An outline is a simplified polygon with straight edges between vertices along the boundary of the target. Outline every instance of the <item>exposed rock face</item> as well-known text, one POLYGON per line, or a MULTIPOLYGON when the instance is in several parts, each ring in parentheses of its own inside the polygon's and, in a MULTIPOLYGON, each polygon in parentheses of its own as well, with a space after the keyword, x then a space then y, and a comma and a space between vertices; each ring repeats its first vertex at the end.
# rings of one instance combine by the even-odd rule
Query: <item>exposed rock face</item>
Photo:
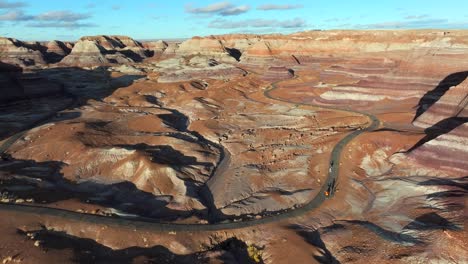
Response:
POLYGON ((232 63, 236 62, 236 59, 230 55, 228 51, 224 46, 220 40, 213 38, 205 38, 195 37, 191 39, 183 42, 182 42, 178 48, 176 52, 177 55, 196 55, 196 54, 210 57, 216 59, 220 61, 228 62, 232 62, 232 63))
POLYGON ((225 80, 245 75, 244 71, 230 64, 225 63, 221 63, 213 59, 210 59, 210 56, 203 56, 199 55, 193 57, 187 61, 183 58, 179 57, 175 57, 161 61, 155 65, 158 68, 152 68, 161 72, 161 76, 158 78, 158 82, 175 82, 209 78, 225 80))
POLYGON ((128 37, 120 36, 89 36, 85 37, 82 37, 74 46, 70 54, 61 61, 61 63, 71 65, 85 65, 85 66, 106 64, 113 63, 131 63, 136 61, 140 61, 147 57, 147 50, 143 48, 142 44, 128 37))
POLYGON ((468 171, 468 163, 466 157, 468 157, 468 122, 468 117, 463 124, 458 123, 458 126, 446 133, 438 136, 422 144, 408 154, 407 156, 414 161, 427 167, 450 172, 456 175, 467 175, 468 171))
POLYGON ((43 53, 39 49, 41 46, 35 43, 33 44, 29 44, 12 38, 8 38, 0 37, 0 58, 3 62, 15 64, 22 66, 28 66, 46 64, 43 53))
POLYGON ((163 53, 168 46, 168 43, 162 40, 157 40, 159 41, 147 41, 142 43, 143 47, 153 52, 155 55, 163 53))
POLYGON ((164 51, 162 55, 164 56, 162 57, 170 57, 175 55, 178 48, 180 44, 181 43, 175 42, 169 42, 168 45, 164 51))
MULTIPOLYGON (((123 37, 105 36, 87 37, 79 41, 68 58, 74 63, 106 64, 111 67, 46 67, 37 69, 37 74, 21 73, 19 68, 4 65, 5 76, 0 74, 0 89, 14 86, 20 97, 27 91, 46 91, 50 85, 43 79, 61 81, 68 92, 66 96, 52 96, 0 105, 0 140, 4 140, 42 117, 52 116, 42 125, 27 131, 0 158, 0 200, 100 215, 95 221, 83 221, 84 217, 65 218, 64 214, 28 213, 11 204, 0 206, 0 232, 7 248, 0 246, 0 255, 22 256, 27 263, 62 263, 64 259, 54 260, 60 250, 45 251, 52 242, 86 238, 78 244, 80 253, 84 242, 90 244, 84 261, 93 258, 96 246, 107 257, 117 252, 116 260, 140 262, 146 258, 130 256, 142 254, 157 262, 152 245, 167 245, 172 252, 185 255, 200 251, 200 245, 215 246, 221 241, 234 236, 249 243, 249 256, 254 255, 256 264, 262 260, 251 243, 259 245, 266 263, 340 262, 395 263, 466 262, 466 237, 464 228, 467 178, 467 80, 447 78, 468 68, 467 31, 329 31, 298 33, 290 35, 228 35, 191 39, 180 45, 174 42, 139 43, 123 37), (154 221, 208 225, 225 220, 238 229, 203 232, 148 232, 148 225, 134 220, 133 216, 152 217, 154 221), (302 207, 313 199, 319 202, 315 208, 287 220, 247 227, 238 221, 260 219, 302 207), (132 49, 159 52, 158 56, 140 62, 129 60, 132 49), (327 199, 322 195, 334 168, 338 169, 337 190, 327 199), (25 228, 34 228, 34 233, 26 233, 33 241, 17 235, 25 228), (115 217, 105 220, 110 215, 128 218, 132 225, 115 217), (241 61, 222 61, 226 54, 241 61), (62 240, 50 241, 46 233, 62 240), (45 226, 43 231, 35 230, 39 223, 45 226), (30 252, 43 256, 40 262, 30 252), (373 132, 365 128, 378 124, 373 132), (69 93, 79 100, 67 98, 69 93)), ((217 255, 218 260, 244 263, 235 252, 230 259, 217 255)), ((39 43, 24 43, 27 47, 41 50, 39 43)), ((72 247, 62 247, 67 261, 72 247)), ((206 262, 197 252, 198 262, 206 262)))
POLYGON ((53 63, 55 62, 59 62, 64 57, 70 53, 71 49, 67 47, 68 46, 64 43, 60 41, 55 40, 47 43, 46 46, 47 50, 46 51, 46 56, 48 61, 53 63))
POLYGON ((95 42, 90 40, 83 40, 76 43, 71 52, 71 53, 60 62, 64 64, 77 65, 96 65, 109 63, 109 60, 104 56, 105 50, 101 47, 95 42))
POLYGON ((57 83, 51 82, 45 78, 33 73, 23 74, 21 68, 16 66, 0 62, 0 102, 12 102, 16 100, 31 98, 29 99, 50 95, 59 94, 63 91, 63 87, 57 83))
POLYGON ((51 41, 46 44, 48 54, 49 53, 54 53, 58 55, 63 56, 67 55, 71 50, 64 43, 60 41, 54 40, 55 41, 51 41))
POLYGON ((129 37, 125 36, 113 36, 102 35, 98 36, 85 36, 80 38, 80 42, 86 40, 95 42, 98 45, 107 50, 116 50, 126 48, 126 47, 131 48, 142 48, 142 45, 138 42, 129 37))
MULTIPOLYGON (((413 124, 420 127, 425 128, 426 135, 406 156, 412 161, 428 167, 461 175, 468 175, 468 163, 466 158, 468 155, 468 79, 457 86, 452 87, 437 101, 416 119, 413 124)), ((396 155, 395 161, 399 163, 403 162, 400 155, 396 155)))
POLYGON ((258 42, 262 42, 263 36, 258 35, 240 34, 229 34, 227 35, 220 35, 212 36, 215 38, 221 41, 225 47, 229 48, 233 48, 237 49, 241 52, 245 51, 253 45, 258 42))
POLYGON ((276 81, 289 79, 294 77, 294 70, 288 68, 283 66, 272 66, 274 67, 269 67, 267 71, 263 74, 263 79, 270 82, 274 82, 276 81))
MULTIPOLYGON (((436 125, 445 119, 458 117, 463 118, 468 118, 468 79, 457 86, 452 87, 442 95, 442 97, 432 105, 418 117, 417 117, 413 123, 415 125, 423 128, 427 128, 436 125)), ((429 93, 428 96, 432 96, 429 93)))

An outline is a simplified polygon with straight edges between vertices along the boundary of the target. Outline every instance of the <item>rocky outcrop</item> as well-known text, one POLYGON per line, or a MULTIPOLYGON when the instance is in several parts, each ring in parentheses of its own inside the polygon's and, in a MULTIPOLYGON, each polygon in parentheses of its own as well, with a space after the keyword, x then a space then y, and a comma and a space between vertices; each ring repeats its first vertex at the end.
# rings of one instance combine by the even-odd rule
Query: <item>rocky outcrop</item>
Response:
POLYGON ((60 62, 64 64, 75 65, 96 65, 109 63, 109 61, 104 55, 106 51, 95 42, 90 40, 83 40, 76 43, 71 52, 71 53, 60 62))
POLYGON ((125 36, 114 36, 100 35, 98 36, 87 36, 81 37, 79 41, 84 41, 86 40, 95 42, 98 45, 107 50, 114 50, 123 49, 127 47, 130 48, 142 48, 142 44, 138 42, 129 37, 125 36))
POLYGON ((241 61, 251 62, 259 59, 258 63, 268 62, 267 57, 276 57, 289 58, 292 54, 300 61, 308 61, 311 56, 321 56, 331 54, 359 53, 366 52, 401 51, 405 51, 417 49, 449 48, 455 51, 462 52, 468 49, 467 33, 462 31, 454 31, 452 32, 442 31, 345 31, 335 30, 337 31, 309 31, 296 33, 288 35, 277 34, 263 35, 235 34, 231 35, 211 36, 209 38, 219 40, 226 47, 238 49, 242 52, 242 56, 241 61))
POLYGON ((120 36, 88 36, 86 37, 82 37, 74 46, 70 54, 63 59, 61 63, 69 65, 80 65, 84 66, 108 64, 115 63, 122 64, 142 61, 148 54, 147 50, 142 45, 142 44, 128 37, 120 36))
POLYGON ((182 42, 176 51, 176 55, 198 55, 207 56, 214 59, 225 62, 229 62, 234 63, 237 61, 230 53, 228 49, 223 45, 221 41, 212 37, 206 38, 195 37, 193 38, 182 42))
POLYGON ((147 41, 142 43, 143 47, 152 52, 153 52, 154 55, 163 53, 166 49, 168 47, 168 43, 162 40, 157 40, 159 41, 147 41))
POLYGON ((40 65, 46 64, 43 53, 41 52, 39 44, 30 44, 17 40, 18 39, 0 37, 0 60, 6 63, 16 64, 22 66, 29 66, 40 65))
POLYGON ((164 51, 162 55, 164 57, 171 57, 175 55, 177 50, 178 50, 180 43, 176 42, 169 42, 168 45, 164 51))
POLYGON ((68 46, 64 43, 60 41, 55 40, 47 43, 46 46, 47 50, 46 51, 46 56, 48 61, 53 63, 58 62, 64 58, 64 57, 70 53, 71 49, 67 47, 68 46))

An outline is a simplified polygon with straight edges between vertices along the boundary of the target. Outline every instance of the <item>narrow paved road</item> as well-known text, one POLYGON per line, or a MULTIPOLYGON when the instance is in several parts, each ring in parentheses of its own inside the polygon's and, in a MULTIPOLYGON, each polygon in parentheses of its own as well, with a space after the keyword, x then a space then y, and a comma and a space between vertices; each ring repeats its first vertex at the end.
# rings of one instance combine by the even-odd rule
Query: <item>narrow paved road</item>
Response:
MULTIPOLYGON (((111 217, 89 214, 80 213, 63 209, 59 209, 35 205, 29 205, 6 203, 0 203, 0 211, 20 212, 51 216, 88 223, 94 223, 112 226, 138 228, 139 230, 158 231, 175 231, 179 232, 188 231, 211 231, 243 228, 280 221, 302 215, 318 207, 327 199, 324 193, 332 182, 338 180, 339 172, 340 157, 343 149, 349 142, 364 132, 372 131, 378 128, 380 124, 379 119, 374 115, 367 113, 344 108, 317 105, 305 103, 298 103, 278 98, 272 97, 271 92, 278 89, 277 83, 273 83, 270 88, 264 92, 265 97, 275 100, 296 105, 304 105, 311 106, 333 110, 344 111, 363 115, 369 118, 371 123, 367 128, 360 130, 356 130, 347 135, 336 144, 331 153, 330 162, 329 175, 318 193, 313 199, 303 206, 298 208, 286 210, 276 215, 266 216, 260 219, 245 220, 240 222, 227 222, 208 224, 190 224, 160 223, 138 219, 134 219, 111 217)), ((0 147, 0 154, 2 154, 17 140, 27 132, 23 131, 13 136, 4 142, 0 147)))

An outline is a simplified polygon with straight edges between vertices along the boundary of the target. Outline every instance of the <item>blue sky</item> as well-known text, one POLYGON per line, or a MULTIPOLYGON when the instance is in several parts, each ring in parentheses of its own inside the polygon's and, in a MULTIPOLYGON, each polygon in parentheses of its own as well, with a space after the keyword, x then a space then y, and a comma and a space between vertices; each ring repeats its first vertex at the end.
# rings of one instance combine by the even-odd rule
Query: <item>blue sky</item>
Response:
POLYGON ((0 36, 14 37, 23 40, 49 40, 54 39, 75 40, 84 35, 112 34, 127 35, 137 39, 166 39, 232 33, 286 33, 314 29, 386 29, 427 28, 468 29, 468 0, 317 0, 279 1, 265 0, 217 1, 205 0, 201 1, 169 0, 162 1, 148 0, 98 0, 69 1, 65 0, 0 0, 0 36))

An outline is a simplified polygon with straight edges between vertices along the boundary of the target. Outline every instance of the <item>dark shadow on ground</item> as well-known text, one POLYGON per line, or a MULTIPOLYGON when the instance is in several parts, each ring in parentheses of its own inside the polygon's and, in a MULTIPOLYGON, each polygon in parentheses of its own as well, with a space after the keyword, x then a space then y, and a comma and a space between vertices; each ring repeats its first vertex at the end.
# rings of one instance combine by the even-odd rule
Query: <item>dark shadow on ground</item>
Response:
POLYGON ((442 120, 430 127, 425 129, 424 132, 427 135, 417 142, 414 146, 410 148, 407 152, 410 152, 416 149, 421 146, 425 143, 430 141, 441 135, 446 134, 467 122, 468 122, 468 117, 452 117, 442 120))
POLYGON ((464 176, 457 179, 453 179, 437 178, 430 179, 423 182, 418 183, 418 185, 425 186, 438 186, 436 185, 455 187, 460 188, 466 191, 468 191, 468 176, 464 176))
POLYGON ((417 217, 411 222, 404 227, 403 230, 415 230, 419 231, 430 230, 461 230, 461 228, 434 212, 431 212, 417 217))
POLYGON ((358 225, 363 227, 374 233, 383 239, 394 243, 406 245, 411 245, 424 244, 424 242, 418 238, 412 236, 401 232, 400 233, 388 230, 381 227, 373 223, 368 221, 356 220, 341 220, 338 222, 341 222, 349 224, 358 225))
POLYGON ((185 255, 179 255, 172 252, 166 247, 159 245, 148 247, 132 247, 116 250, 101 244, 91 239, 76 237, 63 232, 55 231, 44 228, 35 231, 25 232, 18 229, 18 234, 25 236, 30 235, 35 241, 41 241, 40 246, 43 250, 49 251, 50 250, 71 252, 72 256, 71 261, 78 263, 153 263, 163 264, 168 263, 194 264, 211 263, 217 260, 222 261, 222 263, 240 263, 244 264, 263 263, 260 258, 260 262, 254 262, 249 256, 246 243, 236 238, 230 238, 205 251, 201 251, 185 255))
POLYGON ((313 255, 314 259, 320 263, 327 264, 331 263, 332 264, 336 264, 340 263, 327 248, 324 242, 321 238, 321 234, 320 234, 319 230, 313 230, 305 228, 299 225, 290 225, 289 228, 293 230, 298 234, 308 243, 316 247, 321 253, 321 255, 313 255))
POLYGON ((32 198, 37 203, 45 205, 61 201, 74 199, 89 204, 93 204, 109 208, 113 208, 123 213, 160 221, 172 221, 182 217, 187 217, 191 215, 196 215, 201 218, 206 217, 206 210, 198 211, 182 211, 170 209, 166 207, 169 202, 172 198, 169 196, 156 196, 151 193, 145 192, 139 189, 131 182, 125 181, 112 184, 108 184, 85 180, 80 182, 73 182, 64 178, 61 172, 62 168, 65 164, 55 161, 41 162, 37 162, 30 160, 16 160, 9 157, 5 157, 0 162, 0 191, 4 199, 8 198, 14 202, 17 199, 27 200, 32 198))
POLYGON ((231 57, 232 57, 238 61, 240 61, 241 55, 242 57, 242 53, 239 49, 233 48, 226 48, 226 50, 231 57))
MULTIPOLYGON (((88 70, 77 67, 60 67, 35 70, 28 72, 24 72, 8 64, 2 63, 0 69, 0 97, 1 107, 9 109, 7 113, 4 110, 0 115, 0 141, 22 130, 24 130, 58 120, 54 120, 57 110, 68 111, 83 106, 91 99, 101 101, 119 88, 129 86, 133 81, 143 77, 142 75, 126 75, 118 77, 112 77, 106 67, 98 67, 91 70, 88 70), (53 105, 55 100, 58 106, 66 100, 71 101, 63 107, 43 112, 36 105, 36 101, 41 98, 52 98, 49 104, 53 105), (27 117, 22 125, 18 127, 9 126, 2 128, 1 124, 7 122, 13 115, 17 115, 19 119, 25 116, 27 117)), ((72 116, 68 115, 69 118, 77 118, 77 115, 72 116)), ((63 121, 66 115, 59 119, 63 121)))
POLYGON ((427 92, 420 100, 417 106, 416 114, 413 121, 421 115, 431 106, 441 98, 450 88, 450 87, 458 85, 464 81, 468 76, 468 71, 462 71, 464 72, 459 72, 451 74, 446 77, 432 90, 427 92))

